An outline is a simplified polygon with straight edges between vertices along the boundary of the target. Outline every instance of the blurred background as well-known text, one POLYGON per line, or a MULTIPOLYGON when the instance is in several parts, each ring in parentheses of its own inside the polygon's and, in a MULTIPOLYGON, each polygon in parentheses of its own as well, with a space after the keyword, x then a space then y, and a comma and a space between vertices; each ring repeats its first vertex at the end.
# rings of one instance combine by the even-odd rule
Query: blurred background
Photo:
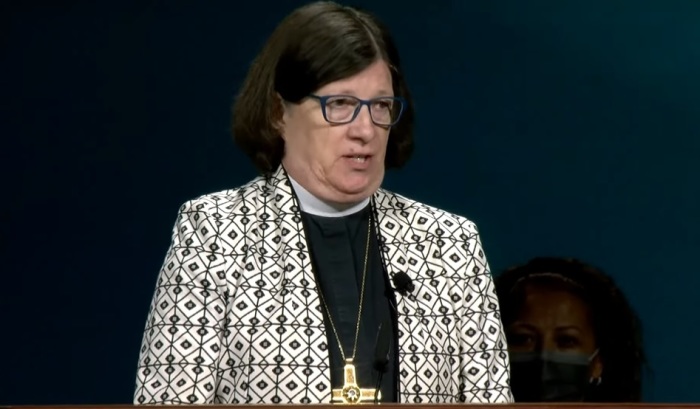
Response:
MULTIPOLYGON (((477 223, 494 274, 536 256, 578 257, 603 269, 616 280, 641 318, 653 376, 644 379, 644 401, 699 402, 700 362, 697 347, 700 330, 696 293, 700 284, 697 256, 700 246, 700 74, 700 2, 693 0, 469 0, 415 2, 358 0, 347 4, 364 6, 384 19, 396 37, 417 109, 416 154, 405 169, 389 173, 384 186, 415 199, 464 215, 477 223)), ((148 307, 179 206, 191 197, 244 184, 256 175, 253 166, 235 147, 230 136, 230 106, 251 61, 275 25, 303 1, 4 1, 0 6, 0 164, 6 185, 2 199, 0 310, 1 334, 0 404, 131 403, 137 358, 148 307)))

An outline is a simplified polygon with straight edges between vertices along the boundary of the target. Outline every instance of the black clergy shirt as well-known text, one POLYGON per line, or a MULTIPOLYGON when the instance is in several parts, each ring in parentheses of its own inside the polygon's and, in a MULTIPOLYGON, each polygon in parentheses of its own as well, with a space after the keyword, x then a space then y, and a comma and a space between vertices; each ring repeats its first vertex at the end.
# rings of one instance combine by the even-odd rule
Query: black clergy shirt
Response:
MULTIPOLYGON (((371 204, 356 213, 340 217, 327 217, 301 212, 317 281, 329 310, 342 345, 346 358, 350 358, 353 352, 367 239, 367 229, 371 214, 371 204)), ((396 402, 397 386, 396 333, 392 305, 393 295, 386 289, 390 289, 379 251, 376 228, 372 222, 363 307, 357 350, 353 362, 356 368, 356 381, 360 388, 373 388, 377 387, 378 373, 374 367, 379 325, 390 325, 391 343, 388 370, 382 377, 381 386, 382 402, 396 402)), ((329 351, 332 388, 342 388, 344 381, 344 365, 327 312, 322 304, 329 351)))

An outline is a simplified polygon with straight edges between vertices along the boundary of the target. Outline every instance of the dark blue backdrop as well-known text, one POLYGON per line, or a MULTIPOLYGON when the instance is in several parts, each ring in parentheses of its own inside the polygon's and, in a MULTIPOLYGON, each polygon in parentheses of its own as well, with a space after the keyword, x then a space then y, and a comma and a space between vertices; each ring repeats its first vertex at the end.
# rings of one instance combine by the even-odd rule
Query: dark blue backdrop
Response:
MULTIPOLYGON (((699 401, 697 289, 700 281, 696 258, 700 242, 700 166, 696 159, 700 150, 700 1, 495 1, 433 0, 425 3, 357 1, 377 12, 395 31, 415 97, 418 116, 416 157, 404 171, 390 174, 385 186, 422 201, 466 215, 478 223, 494 272, 537 255, 574 255, 601 266, 617 279, 641 315, 655 379, 645 387, 646 399, 656 401, 699 401)), ((138 351, 148 306, 179 204, 197 195, 238 185, 255 176, 252 166, 235 148, 229 136, 229 107, 251 60, 277 21, 301 1, 207 2, 179 1, 61 2, 2 2, 0 72, 3 193, 0 249, 2 253, 0 403, 130 403, 138 351)))

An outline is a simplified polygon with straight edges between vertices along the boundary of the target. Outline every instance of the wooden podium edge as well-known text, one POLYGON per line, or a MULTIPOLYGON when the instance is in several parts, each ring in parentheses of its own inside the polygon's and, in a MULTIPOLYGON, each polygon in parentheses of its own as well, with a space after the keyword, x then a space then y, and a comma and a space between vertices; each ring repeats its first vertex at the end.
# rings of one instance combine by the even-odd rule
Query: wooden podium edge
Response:
MULTIPOLYGON (((432 409, 450 408, 455 406, 468 407, 463 409, 577 409, 672 409, 688 409, 693 408, 700 409, 700 404, 696 403, 556 403, 525 403, 503 404, 469 404, 465 403, 443 404, 403 404, 392 403, 375 405, 387 409, 425 408, 432 409)), ((274 409, 300 407, 300 406, 330 409, 339 406, 353 406, 355 405, 313 404, 298 405, 288 404, 242 404, 234 405, 228 404, 206 405, 202 404, 196 405, 164 404, 151 405, 115 404, 111 405, 91 404, 61 404, 57 405, 0 405, 0 409, 108 409, 167 408, 188 409, 233 409, 274 409)), ((360 406, 374 406, 373 404, 357 405, 360 406)))

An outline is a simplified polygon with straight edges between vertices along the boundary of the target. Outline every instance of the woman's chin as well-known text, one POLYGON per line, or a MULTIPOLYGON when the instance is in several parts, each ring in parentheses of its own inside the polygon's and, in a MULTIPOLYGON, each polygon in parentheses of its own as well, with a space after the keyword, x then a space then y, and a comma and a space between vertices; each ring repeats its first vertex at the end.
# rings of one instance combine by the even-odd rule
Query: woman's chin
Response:
POLYGON ((373 184, 365 182, 366 183, 359 183, 347 184, 339 186, 337 190, 339 198, 342 202, 349 203, 354 203, 359 202, 369 197, 374 193, 376 189, 373 184))

